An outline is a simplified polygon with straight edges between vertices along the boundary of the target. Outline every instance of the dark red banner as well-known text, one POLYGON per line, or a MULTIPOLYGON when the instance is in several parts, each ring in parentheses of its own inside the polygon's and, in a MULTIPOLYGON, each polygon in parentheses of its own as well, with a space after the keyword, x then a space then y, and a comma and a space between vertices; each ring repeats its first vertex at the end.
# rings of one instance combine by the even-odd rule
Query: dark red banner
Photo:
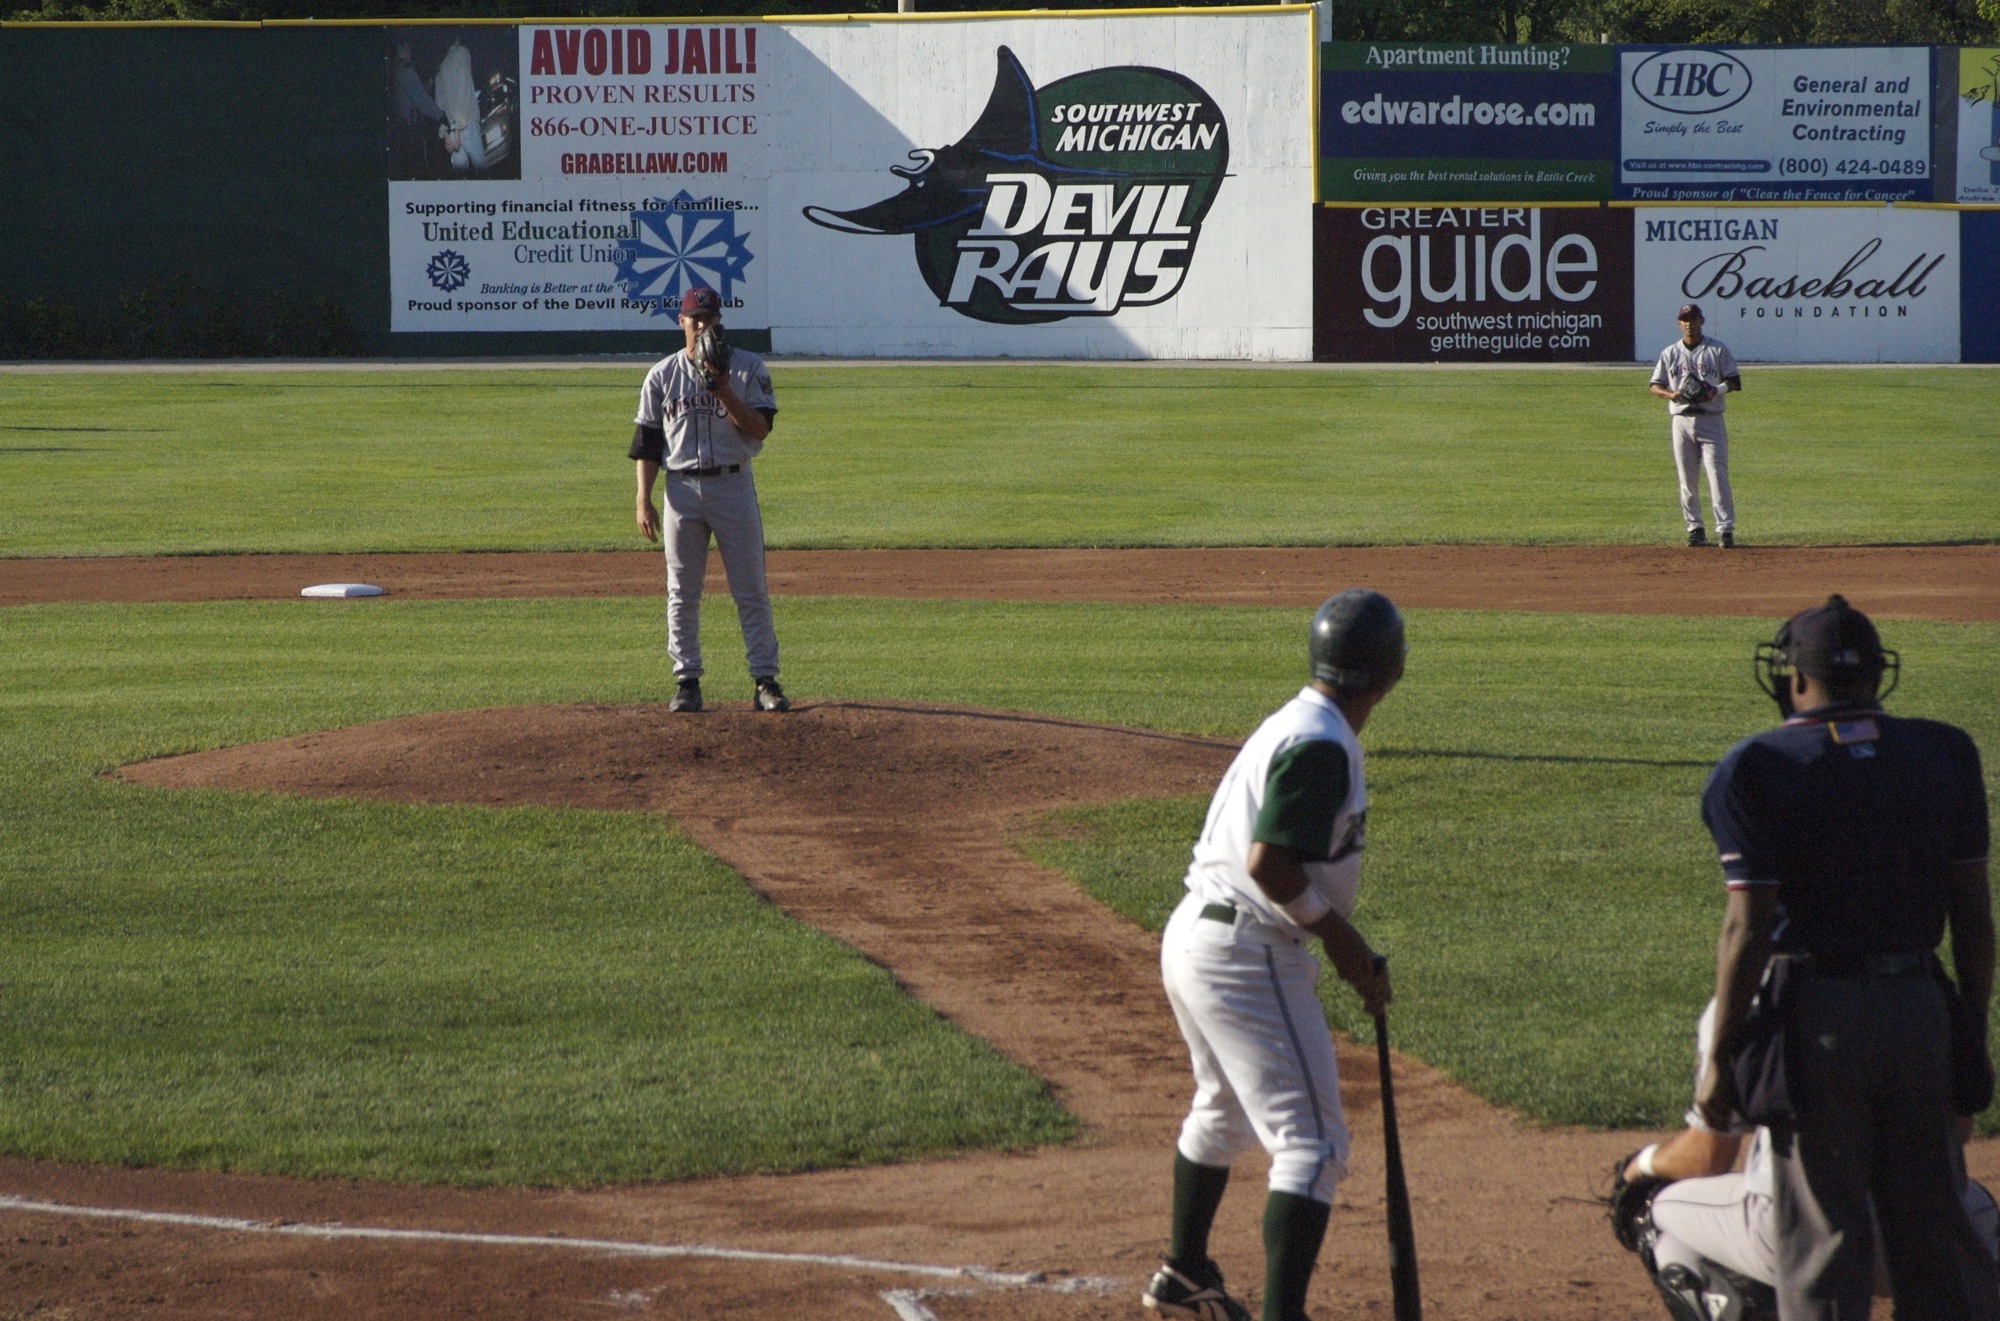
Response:
POLYGON ((1633 223, 1630 211, 1600 208, 1383 206, 1316 208, 1314 358, 1323 361, 1628 361, 1633 359, 1633 223))

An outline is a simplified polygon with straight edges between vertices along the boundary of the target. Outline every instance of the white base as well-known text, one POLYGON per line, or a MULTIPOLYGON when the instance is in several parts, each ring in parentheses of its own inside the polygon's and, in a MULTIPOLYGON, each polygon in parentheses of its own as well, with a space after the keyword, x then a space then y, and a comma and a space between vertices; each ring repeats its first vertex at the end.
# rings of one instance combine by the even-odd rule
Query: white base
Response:
POLYGON ((363 583, 327 583, 305 587, 301 592, 301 596, 311 598, 351 598, 372 597, 385 595, 385 589, 379 586, 363 583))

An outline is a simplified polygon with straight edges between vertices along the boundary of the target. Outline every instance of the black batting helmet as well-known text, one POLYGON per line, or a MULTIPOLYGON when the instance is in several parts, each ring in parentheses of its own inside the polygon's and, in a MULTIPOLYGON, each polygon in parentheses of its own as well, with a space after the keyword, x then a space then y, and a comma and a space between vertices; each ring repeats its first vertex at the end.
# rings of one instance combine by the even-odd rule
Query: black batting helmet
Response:
POLYGON ((1351 588, 1327 599, 1316 611, 1309 631, 1309 653, 1313 677, 1346 691, 1363 692, 1384 691, 1402 677, 1406 657, 1405 629, 1401 614, 1387 597, 1371 589, 1351 588))
POLYGON ((1837 593, 1829 596, 1825 604, 1799 612, 1781 624, 1771 643, 1759 644, 1753 659, 1753 671, 1760 687, 1775 700, 1784 716, 1792 715, 1791 672, 1796 669, 1824 683, 1852 686, 1870 680, 1878 688, 1885 671, 1890 675, 1889 687, 1880 696, 1894 690, 1900 675, 1900 658, 1897 652, 1884 648, 1872 622, 1837 593))

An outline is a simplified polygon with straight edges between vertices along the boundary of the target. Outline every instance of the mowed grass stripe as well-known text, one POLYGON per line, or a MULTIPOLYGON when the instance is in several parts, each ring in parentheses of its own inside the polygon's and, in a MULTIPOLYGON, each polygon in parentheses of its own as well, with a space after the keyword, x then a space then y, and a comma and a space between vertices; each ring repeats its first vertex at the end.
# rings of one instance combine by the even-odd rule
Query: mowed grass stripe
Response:
POLYGON ((137 789, 91 773, 140 756, 254 740, 416 710, 593 695, 639 697, 656 662, 645 611, 468 606, 445 610, 50 607, 13 612, 0 642, 0 1036, 0 1151, 38 1158, 471 1184, 585 1184, 802 1169, 1067 1140, 1077 1129, 1039 1081, 901 994, 888 973, 761 902, 734 873, 655 817, 562 810, 435 807, 137 789))
MULTIPOLYGON (((1300 371, 1015 366, 778 367, 779 423, 756 475, 773 547, 1496 543, 1643 544, 1674 541, 1679 527, 1663 406, 1646 394, 1644 367, 1565 372, 1300 371)), ((640 370, 0 376, 0 554, 620 548, 636 546, 627 447, 640 370)), ((1993 541, 2000 460, 1988 420, 2000 369, 1855 369, 1841 373, 1752 365, 1730 407, 1733 473, 1743 536, 1758 543, 1993 541)))
MULTIPOLYGON (((889 977, 755 901, 738 879, 654 818, 554 810, 428 807, 141 790, 94 777, 117 762, 425 711, 525 702, 657 700, 666 686, 654 601, 543 601, 22 607, 7 612, 0 663, 0 1077, 16 1103, 0 1116, 0 1151, 49 1158, 455 1182, 588 1183, 813 1166, 1060 1140, 1074 1129, 1037 1083, 897 994, 889 977)), ((1704 989, 1722 899, 1695 802, 1708 763, 1771 713, 1748 683, 1746 656, 1768 622, 1413 611, 1410 676, 1369 727, 1373 817, 1361 923, 1397 961, 1399 1042, 1492 1098, 1549 1121, 1664 1124, 1686 1103, 1687 1031, 1704 989)), ((778 608, 796 693, 954 702, 1238 737, 1299 685, 1305 617, 1293 610, 787 599, 778 608)), ((1896 622, 1884 628, 1910 669, 1895 709, 1961 720, 1993 748, 2000 627, 1896 622)), ((1154 916, 1173 893, 1199 801, 1084 814, 1052 834, 1128 870, 1154 916)), ((724 609, 710 616, 718 672, 739 647, 724 609)), ((1337 1023, 1358 1029, 1351 1000, 1327 982, 1337 1023)), ((1084 859, 1042 853, 1100 889, 1084 859)))

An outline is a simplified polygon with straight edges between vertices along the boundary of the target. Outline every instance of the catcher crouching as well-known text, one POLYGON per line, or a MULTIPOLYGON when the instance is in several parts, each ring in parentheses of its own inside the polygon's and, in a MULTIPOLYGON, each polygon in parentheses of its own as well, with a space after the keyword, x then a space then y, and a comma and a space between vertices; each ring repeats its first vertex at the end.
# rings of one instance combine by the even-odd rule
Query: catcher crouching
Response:
MULTIPOLYGON (((1637 1254, 1675 1321, 1775 1321, 1778 1315, 1773 1284, 1776 1274, 1776 1231, 1769 1129, 1738 1123, 1731 1132, 1714 1130, 1691 1106, 1683 1129, 1618 1161, 1613 1168, 1609 1210, 1613 1231, 1621 1246, 1637 1254)), ((1989 1255, 2000 1261, 2000 1207, 1985 1187, 1966 1177, 1960 1164, 1961 1197, 1969 1220, 1989 1255)), ((1697 1026, 1697 1084, 1710 1056, 1715 1010, 1711 1000, 1697 1026)), ((1888 1272, 1878 1237, 1875 1263, 1877 1296, 1889 1296, 1888 1272)))

